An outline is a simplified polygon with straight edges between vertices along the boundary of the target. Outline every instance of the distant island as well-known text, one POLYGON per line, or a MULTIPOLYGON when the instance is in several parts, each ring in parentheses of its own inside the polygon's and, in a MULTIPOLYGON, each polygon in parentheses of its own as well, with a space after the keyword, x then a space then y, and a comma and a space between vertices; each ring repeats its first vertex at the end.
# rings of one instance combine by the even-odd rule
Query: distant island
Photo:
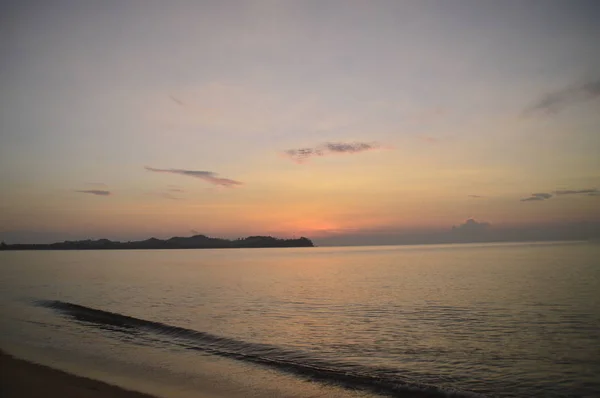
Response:
POLYGON ((105 239, 92 240, 67 241, 48 244, 12 244, 0 243, 0 250, 110 250, 155 249, 194 249, 239 248, 271 248, 294 247, 314 247, 313 243, 310 239, 303 237, 296 239, 282 239, 269 236, 253 236, 232 240, 208 237, 204 235, 197 235, 189 237, 174 237, 164 240, 152 238, 146 240, 122 242, 105 239))

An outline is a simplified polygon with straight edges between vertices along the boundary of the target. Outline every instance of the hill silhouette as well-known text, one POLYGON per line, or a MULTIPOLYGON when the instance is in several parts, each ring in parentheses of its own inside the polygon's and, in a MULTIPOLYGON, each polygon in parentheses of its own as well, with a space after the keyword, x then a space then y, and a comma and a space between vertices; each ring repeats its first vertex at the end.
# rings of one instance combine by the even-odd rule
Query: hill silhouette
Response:
POLYGON ((203 249, 226 248, 266 248, 289 247, 313 247, 314 245, 310 239, 303 237, 296 239, 282 239, 269 236, 253 236, 232 240, 208 237, 204 235, 195 235, 190 237, 174 237, 163 240, 154 238, 138 241, 131 241, 125 242, 113 241, 106 239, 90 240, 68 241, 46 244, 5 244, 3 241, 0 245, 0 250, 114 250, 137 249, 203 249))

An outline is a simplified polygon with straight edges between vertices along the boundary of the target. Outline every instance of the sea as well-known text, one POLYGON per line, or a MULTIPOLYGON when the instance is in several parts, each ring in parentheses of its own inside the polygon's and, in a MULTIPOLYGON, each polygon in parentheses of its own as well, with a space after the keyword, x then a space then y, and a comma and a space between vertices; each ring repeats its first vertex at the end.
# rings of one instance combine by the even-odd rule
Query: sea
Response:
POLYGON ((263 249, 77 251, 0 251, 0 348, 13 355, 73 373, 163 397, 525 397, 600 397, 600 244, 592 242, 557 242, 549 243, 523 243, 263 249))

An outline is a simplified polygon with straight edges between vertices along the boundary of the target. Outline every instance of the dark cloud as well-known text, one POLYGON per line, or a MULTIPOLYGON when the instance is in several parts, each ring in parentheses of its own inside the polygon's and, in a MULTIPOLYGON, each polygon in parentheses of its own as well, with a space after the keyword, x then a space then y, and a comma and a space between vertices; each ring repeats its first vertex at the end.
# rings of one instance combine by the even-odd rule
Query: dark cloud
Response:
POLYGON ((557 196, 570 195, 576 195, 581 194, 593 196, 600 194, 599 190, 595 188, 589 188, 591 189, 569 190, 557 190, 552 193, 534 193, 529 197, 521 199, 521 201, 541 201, 549 199, 553 197, 553 194, 557 196))
POLYGON ((488 230, 491 226, 491 224, 487 222, 479 222, 474 219, 467 219, 465 222, 457 226, 452 226, 452 232, 455 233, 471 235, 472 234, 479 234, 488 230))
POLYGON ((548 193, 532 193, 530 197, 524 198, 520 200, 524 202, 529 201, 541 201, 549 199, 552 197, 552 194, 548 193))
POLYGON ((583 194, 592 194, 592 195, 600 193, 599 189, 583 189, 579 190, 558 190, 553 192, 557 195, 564 195, 583 194))
POLYGON ((316 156, 322 156, 325 154, 321 150, 314 148, 302 148, 298 149, 292 149, 284 151, 284 153, 297 163, 301 163, 311 157, 316 156))
POLYGON ((243 185, 243 183, 235 180, 224 178, 218 177, 218 174, 210 171, 184 170, 186 169, 161 169, 145 166, 145 169, 152 172, 163 173, 177 174, 196 178, 200 179, 215 185, 226 187, 233 187, 239 185, 243 185))
POLYGON ((594 80, 581 85, 567 88, 546 94, 534 104, 524 110, 524 115, 528 115, 536 113, 556 113, 570 105, 580 102, 582 102, 600 98, 600 80, 594 80))
POLYGON ((533 193, 532 196, 535 197, 539 197, 543 199, 548 199, 552 197, 552 194, 548 193, 533 193))
POLYGON ((476 199, 480 198, 484 198, 484 196, 478 195, 468 195, 468 197, 472 198, 476 198, 476 199))
POLYGON ((324 156, 332 154, 353 154, 378 149, 382 146, 376 143, 356 142, 347 143, 339 142, 328 142, 315 147, 310 147, 295 149, 291 149, 284 151, 284 154, 291 158, 294 161, 298 163, 302 163, 312 157, 319 156, 324 156))
POLYGON ((324 145, 330 152, 339 153, 356 153, 374 149, 378 147, 371 143, 356 142, 354 143, 327 143, 324 145))
POLYGON ((111 195, 111 192, 107 190, 75 190, 75 192, 89 194, 100 196, 107 196, 111 195))

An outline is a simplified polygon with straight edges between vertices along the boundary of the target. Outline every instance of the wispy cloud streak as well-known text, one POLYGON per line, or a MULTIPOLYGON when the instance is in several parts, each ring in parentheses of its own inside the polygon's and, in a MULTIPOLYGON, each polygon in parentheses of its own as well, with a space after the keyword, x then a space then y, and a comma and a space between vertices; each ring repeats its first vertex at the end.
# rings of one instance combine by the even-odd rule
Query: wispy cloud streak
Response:
POLYGON ((88 194, 100 196, 107 196, 111 195, 111 192, 107 190, 75 190, 75 192, 88 194))
POLYGON ((557 113, 568 106, 581 102, 587 101, 600 98, 600 80, 594 80, 581 85, 567 88, 546 94, 531 106, 525 109, 523 113, 525 115, 529 115, 537 113, 557 113))
POLYGON ((548 193, 534 193, 529 197, 521 199, 522 202, 533 201, 541 201, 549 199, 552 197, 552 194, 548 193))
POLYGON ((571 190, 560 190, 555 191, 553 192, 557 195, 566 195, 587 194, 596 194, 600 193, 600 191, 599 190, 594 188, 595 189, 591 189, 571 190))
POLYGON ((589 189, 569 190, 556 190, 551 193, 535 193, 530 195, 532 196, 525 198, 521 199, 521 201, 541 201, 549 199, 554 196, 575 195, 579 195, 596 196, 600 195, 600 190, 596 188, 587 188, 589 189))
POLYGON ((303 163, 313 157, 327 156, 333 154, 353 154, 382 148, 379 143, 356 142, 345 143, 341 142, 329 142, 313 147, 309 147, 285 150, 284 154, 297 163, 303 163))
POLYGON ((180 169, 161 169, 145 166, 145 169, 152 172, 163 173, 175 174, 197 178, 217 186, 230 187, 238 186, 244 184, 242 182, 230 179, 218 177, 218 174, 210 171, 203 171, 180 169))
POLYGON ((182 101, 175 97, 171 95, 170 94, 169 98, 178 105, 180 106, 184 106, 185 105, 182 101))

